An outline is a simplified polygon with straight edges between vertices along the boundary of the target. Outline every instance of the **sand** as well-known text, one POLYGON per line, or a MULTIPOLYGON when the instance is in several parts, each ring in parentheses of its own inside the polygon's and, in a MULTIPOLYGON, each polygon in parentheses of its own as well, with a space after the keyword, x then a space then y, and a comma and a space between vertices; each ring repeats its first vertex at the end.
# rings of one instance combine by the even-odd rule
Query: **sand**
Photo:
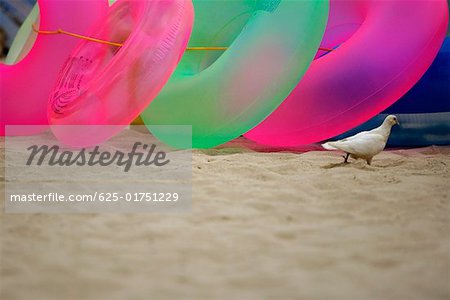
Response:
POLYGON ((319 150, 318 145, 293 149, 266 149, 241 139, 219 149, 203 151, 196 150, 193 155, 194 195, 192 213, 107 215, 101 214, 63 215, 1 214, 1 300, 102 299, 289 299, 426 300, 449 299, 450 230, 449 226, 450 178, 450 147, 434 147, 406 150, 388 150, 376 157, 371 167, 361 161, 343 166, 340 153, 307 150, 319 150))

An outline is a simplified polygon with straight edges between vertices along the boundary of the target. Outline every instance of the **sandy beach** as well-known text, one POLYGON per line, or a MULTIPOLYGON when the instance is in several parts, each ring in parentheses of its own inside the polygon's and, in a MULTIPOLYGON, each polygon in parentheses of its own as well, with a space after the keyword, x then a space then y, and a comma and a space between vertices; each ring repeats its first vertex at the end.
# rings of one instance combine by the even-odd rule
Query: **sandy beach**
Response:
MULTIPOLYGON (((320 151, 320 146, 301 147, 296 149, 267 149, 242 139, 213 150, 195 150, 193 156, 193 213, 168 214, 82 214, 78 215, 56 214, 1 214, 1 300, 102 299, 239 299, 376 300, 445 300, 450 298, 449 276, 450 265, 450 147, 431 147, 418 149, 385 151, 375 158, 372 167, 361 161, 343 165, 340 153, 320 151)), ((4 171, 0 188, 4 189, 4 171)), ((2 170, 6 162, 1 159, 2 170)))

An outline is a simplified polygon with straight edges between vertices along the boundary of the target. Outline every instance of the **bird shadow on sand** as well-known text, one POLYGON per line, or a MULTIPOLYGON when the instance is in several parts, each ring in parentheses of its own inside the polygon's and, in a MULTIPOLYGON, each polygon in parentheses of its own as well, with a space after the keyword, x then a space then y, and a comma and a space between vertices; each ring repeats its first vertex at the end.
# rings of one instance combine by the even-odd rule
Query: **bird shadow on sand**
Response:
POLYGON ((331 169, 341 167, 350 167, 351 163, 341 162, 339 163, 333 163, 320 167, 323 169, 331 169))
POLYGON ((401 166, 405 163, 404 160, 397 160, 395 161, 381 161, 374 163, 371 164, 373 165, 369 165, 362 161, 351 161, 347 163, 345 162, 335 163, 331 163, 327 165, 320 167, 323 169, 332 169, 340 167, 348 167, 369 171, 375 171, 378 169, 382 169, 401 166))
POLYGON ((401 166, 405 164, 406 160, 402 159, 398 160, 388 160, 382 161, 372 166, 376 168, 382 168, 380 169, 395 167, 401 166))

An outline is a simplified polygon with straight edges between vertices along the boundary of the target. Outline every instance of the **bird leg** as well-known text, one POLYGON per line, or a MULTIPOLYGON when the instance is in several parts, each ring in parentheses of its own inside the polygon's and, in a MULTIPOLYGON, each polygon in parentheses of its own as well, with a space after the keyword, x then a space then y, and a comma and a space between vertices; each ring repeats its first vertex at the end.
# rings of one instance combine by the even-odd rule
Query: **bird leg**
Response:
POLYGON ((347 153, 346 156, 343 156, 345 160, 344 163, 348 163, 348 159, 350 155, 351 154, 347 153))

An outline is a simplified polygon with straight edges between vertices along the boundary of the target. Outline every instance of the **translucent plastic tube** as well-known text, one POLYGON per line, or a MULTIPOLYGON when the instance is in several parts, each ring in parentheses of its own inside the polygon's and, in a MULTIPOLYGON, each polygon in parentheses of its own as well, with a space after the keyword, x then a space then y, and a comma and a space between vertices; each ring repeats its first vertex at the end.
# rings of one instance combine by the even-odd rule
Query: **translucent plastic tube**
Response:
POLYGON ((359 132, 373 128, 382 122, 387 115, 392 114, 396 115, 400 121, 400 126, 395 127, 388 141, 388 145, 398 147, 408 147, 438 145, 450 145, 450 39, 448 36, 432 65, 421 79, 407 94, 381 114, 375 117, 361 125, 338 137, 335 139, 341 139, 359 132))
POLYGON ((59 77, 49 102, 48 113, 50 124, 54 133, 60 141, 71 146, 80 147, 91 146, 102 142, 114 135, 121 126, 105 126, 103 131, 97 131, 92 134, 86 134, 86 125, 128 125, 137 117, 159 92, 171 75, 186 48, 192 29, 194 11, 190 0, 175 0, 171 1, 153 0, 140 1, 128 0, 118 0, 110 8, 107 16, 98 22, 90 36, 102 40, 115 42, 123 46, 116 46, 83 40, 71 54, 59 77), (78 128, 71 125, 85 125, 78 128))
MULTIPOLYGON (((298 82, 312 61, 322 38, 328 14, 328 1, 318 0, 211 1, 195 0, 194 4, 196 15, 196 19, 190 46, 229 46, 227 51, 190 51, 185 54, 176 71, 159 95, 141 116, 147 125, 192 125, 193 139, 193 148, 207 148, 216 146, 231 140, 243 134, 267 117, 287 96, 298 82)), ((174 146, 182 147, 178 142, 179 138, 175 132, 158 131, 154 128, 151 132, 164 142, 174 146)))
POLYGON ((406 0, 402 1, 356 0, 331 0, 330 19, 322 45, 336 50, 315 60, 302 80, 291 94, 271 116, 244 136, 261 144, 277 146, 293 146, 312 143, 327 139, 351 129, 375 116, 394 103, 413 87, 430 66, 439 50, 446 33, 448 22, 448 9, 446 0, 406 0))
MULTIPOLYGON (((70 53, 79 41, 71 37, 59 35, 50 36, 39 35, 29 53, 19 63, 12 65, 0 64, 0 86, 1 118, 0 135, 5 135, 5 125, 47 125, 47 102, 57 76, 62 66, 70 53)), ((61 28, 82 34, 86 34, 88 30, 98 18, 106 14, 108 4, 107 0, 91 1, 63 0, 38 0, 40 15, 40 30, 52 30, 61 28)), ((35 129, 22 127, 20 131, 9 130, 7 135, 22 135, 33 134, 35 129)))

